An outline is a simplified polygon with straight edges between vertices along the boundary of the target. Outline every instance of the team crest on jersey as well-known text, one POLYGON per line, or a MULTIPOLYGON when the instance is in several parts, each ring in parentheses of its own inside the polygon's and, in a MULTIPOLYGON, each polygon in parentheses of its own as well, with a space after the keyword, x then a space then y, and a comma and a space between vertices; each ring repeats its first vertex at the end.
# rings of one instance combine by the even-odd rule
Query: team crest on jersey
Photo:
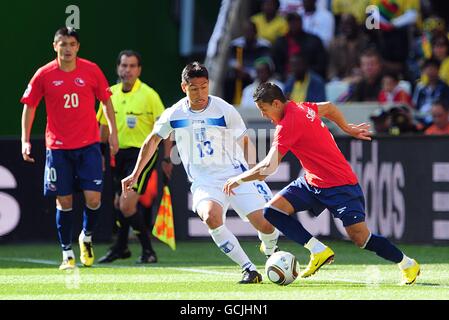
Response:
POLYGON ((32 88, 31 84, 29 84, 26 89, 23 95, 24 98, 27 98, 31 92, 32 88))
POLYGON ((316 117, 316 113, 312 108, 308 107, 307 109, 307 113, 306 117, 313 122, 314 121, 316 117))
POLYGON ((78 77, 74 80, 74 81, 77 86, 84 87, 85 85, 85 81, 82 79, 78 77))
POLYGON ((56 80, 51 83, 56 87, 61 85, 65 82, 62 80, 56 80))

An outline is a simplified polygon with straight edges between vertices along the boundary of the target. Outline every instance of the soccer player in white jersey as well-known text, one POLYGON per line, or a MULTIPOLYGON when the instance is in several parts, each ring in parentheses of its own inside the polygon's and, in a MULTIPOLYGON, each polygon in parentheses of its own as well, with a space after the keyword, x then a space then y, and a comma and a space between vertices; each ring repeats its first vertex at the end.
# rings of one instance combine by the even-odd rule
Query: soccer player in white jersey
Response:
POLYGON ((208 70, 198 62, 189 63, 183 70, 181 87, 186 96, 171 107, 165 110, 154 126, 152 133, 147 137, 140 151, 133 173, 121 181, 124 194, 132 188, 146 164, 151 158, 161 140, 167 139, 173 131, 179 153, 189 179, 192 184, 191 189, 193 196, 193 208, 208 227, 210 235, 216 244, 226 255, 243 269, 243 278, 239 283, 245 284, 261 282, 262 277, 246 254, 233 234, 224 224, 226 212, 230 204, 243 220, 249 221, 257 230, 263 252, 267 257, 276 251, 279 232, 264 218, 262 210, 266 202, 271 199, 272 194, 265 182, 243 183, 229 196, 223 193, 222 188, 227 179, 248 169, 248 164, 245 157, 254 147, 246 133, 246 127, 240 115, 233 106, 218 97, 209 95, 208 70))

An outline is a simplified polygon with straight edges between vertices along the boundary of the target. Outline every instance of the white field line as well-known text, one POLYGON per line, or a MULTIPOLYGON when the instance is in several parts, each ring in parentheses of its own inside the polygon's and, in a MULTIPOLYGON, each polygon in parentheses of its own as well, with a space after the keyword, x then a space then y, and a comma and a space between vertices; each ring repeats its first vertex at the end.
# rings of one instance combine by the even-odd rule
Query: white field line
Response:
MULTIPOLYGON (((168 267, 164 267, 150 266, 147 267, 143 266, 136 266, 137 268, 160 269, 164 269, 164 270, 168 269, 188 272, 204 274, 208 274, 226 276, 235 276, 235 273, 224 272, 209 270, 193 268, 168 267)), ((51 265, 58 266, 59 262, 52 260, 35 259, 19 258, 12 258, 0 257, 0 260, 6 261, 17 262, 31 263, 38 264, 51 265)), ((113 265, 98 265, 94 265, 95 269, 100 268, 110 269, 119 268, 133 268, 133 266, 113 265)))
MULTIPOLYGON (((159 277, 154 275, 124 275, 124 281, 119 281, 117 274, 113 274, 111 280, 109 275, 83 275, 82 277, 97 279, 95 282, 130 282, 131 280, 136 280, 139 282, 157 282, 161 281, 168 282, 166 274, 159 277), (98 278, 104 277, 106 281, 98 281, 98 278)), ((187 272, 202 274, 219 275, 233 278, 239 273, 223 272, 203 269, 195 268, 165 267, 152 267, 138 267, 136 268, 149 269, 159 269, 164 270, 168 269, 187 272)), ((360 284, 368 286, 385 285, 390 283, 381 281, 376 283, 343 278, 338 278, 334 277, 330 278, 325 278, 320 276, 319 281, 338 282, 360 284)), ((6 261, 19 262, 59 266, 59 262, 52 260, 17 258, 0 257, 0 260, 6 261)), ((133 268, 133 266, 110 265, 104 266, 94 265, 95 268, 115 269, 126 268, 133 268)), ((432 288, 449 289, 449 285, 436 285, 432 288)), ((171 282, 182 282, 181 279, 175 280, 173 276, 171 282)), ((429 285, 417 283, 416 286, 427 286, 429 285)), ((209 282, 207 279, 202 278, 197 280, 209 282)), ((6 279, 15 276, 4 276, 6 279)), ((32 276, 20 276, 23 277, 36 277, 31 275, 32 276)), ((2 276, 0 277, 0 283, 2 283, 2 276)), ((42 280, 42 275, 37 277, 42 280)), ((47 281, 38 281, 48 283, 48 278, 47 281)), ((28 281, 23 283, 30 283, 28 278, 28 281)), ((211 279, 212 281, 216 281, 216 279, 211 279)), ((54 278, 54 274, 50 277, 54 278)), ((178 276, 183 277, 183 274, 178 276)), ((298 280, 302 281, 304 280, 298 279, 298 280)))

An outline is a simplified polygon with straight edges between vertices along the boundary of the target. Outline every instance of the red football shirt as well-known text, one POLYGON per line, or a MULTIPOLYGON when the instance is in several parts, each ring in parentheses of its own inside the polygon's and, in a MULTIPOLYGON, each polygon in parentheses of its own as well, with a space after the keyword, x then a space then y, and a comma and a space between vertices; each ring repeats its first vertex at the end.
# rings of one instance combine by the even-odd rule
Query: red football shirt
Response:
POLYGON ((99 129, 96 118, 96 98, 105 103, 111 95, 108 83, 100 68, 94 63, 77 57, 76 64, 76 69, 70 72, 61 71, 56 59, 41 68, 34 74, 20 102, 31 107, 37 107, 42 97, 45 98, 47 116, 46 137, 46 147, 52 149, 77 149, 99 141, 99 129))
POLYGON ((298 104, 292 101, 285 104, 284 116, 278 124, 277 123, 273 144, 284 156, 289 150, 297 157, 306 173, 306 180, 310 185, 321 188, 326 188, 351 184, 352 185, 358 182, 357 178, 345 158, 336 144, 332 135, 321 120, 318 114, 318 108, 316 104, 306 102, 298 104))

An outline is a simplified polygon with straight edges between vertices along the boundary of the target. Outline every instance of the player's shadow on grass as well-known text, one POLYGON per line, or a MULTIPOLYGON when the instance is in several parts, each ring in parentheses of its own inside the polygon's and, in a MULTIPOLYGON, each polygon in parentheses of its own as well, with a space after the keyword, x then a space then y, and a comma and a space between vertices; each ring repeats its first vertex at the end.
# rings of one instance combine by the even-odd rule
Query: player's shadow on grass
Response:
POLYGON ((438 287, 442 286, 441 284, 433 283, 424 283, 420 282, 415 284, 417 286, 432 287, 438 287))

